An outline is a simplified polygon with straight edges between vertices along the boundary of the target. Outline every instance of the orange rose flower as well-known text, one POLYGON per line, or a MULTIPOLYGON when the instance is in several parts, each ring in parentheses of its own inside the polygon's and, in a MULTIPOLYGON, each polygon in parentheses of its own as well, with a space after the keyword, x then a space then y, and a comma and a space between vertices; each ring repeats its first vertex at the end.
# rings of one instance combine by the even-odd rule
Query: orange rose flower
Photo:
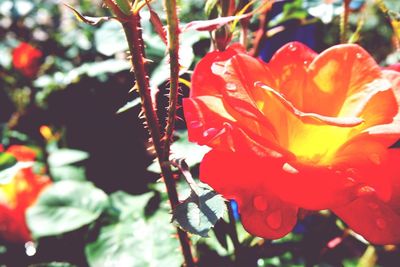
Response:
POLYGON ((42 56, 42 52, 39 50, 31 46, 30 44, 22 42, 19 46, 14 49, 12 53, 13 63, 14 68, 18 70, 25 76, 29 78, 33 78, 37 73, 39 69, 40 65, 40 60, 42 56))
MULTIPOLYGON (((31 236, 26 224, 25 215, 27 208, 34 204, 39 194, 45 187, 51 183, 51 180, 46 176, 35 174, 31 167, 20 170, 10 182, 11 183, 0 185, 0 235, 5 239, 11 242, 25 242, 31 240, 31 236)), ((10 153, 19 161, 33 161, 35 156, 35 151, 25 146, 12 146, 7 149, 6 153, 10 153)))
POLYGON ((243 225, 252 234, 266 238, 279 238, 290 232, 296 223, 299 209, 315 210, 330 209, 342 219, 354 230, 373 243, 384 244, 400 242, 400 167, 396 163, 400 158, 399 149, 390 148, 400 137, 400 73, 388 70, 382 71, 370 55, 358 45, 339 45, 331 47, 319 55, 300 43, 290 43, 281 48, 267 64, 248 55, 239 47, 232 47, 223 52, 210 52, 197 66, 193 74, 191 96, 184 100, 184 109, 190 140, 212 148, 200 164, 200 178, 226 197, 237 201, 243 225))

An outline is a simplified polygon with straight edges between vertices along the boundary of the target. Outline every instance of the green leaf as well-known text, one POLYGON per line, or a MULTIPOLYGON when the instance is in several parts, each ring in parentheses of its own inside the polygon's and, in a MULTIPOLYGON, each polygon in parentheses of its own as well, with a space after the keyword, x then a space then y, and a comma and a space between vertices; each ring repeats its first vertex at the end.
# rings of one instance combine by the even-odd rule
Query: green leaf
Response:
POLYGON ((205 14, 209 17, 211 13, 217 5, 219 1, 220 0, 207 0, 205 4, 205 9, 204 7, 205 14))
MULTIPOLYGON (((200 163, 206 153, 210 152, 210 148, 206 146, 201 146, 196 144, 189 141, 187 131, 176 131, 174 134, 180 138, 174 142, 171 147, 171 153, 173 158, 184 158, 188 166, 192 167, 200 163)), ((159 173, 161 172, 158 161, 154 161, 147 169, 147 170, 152 172, 159 173)))
POLYGON ((114 21, 105 21, 101 26, 95 33, 95 46, 98 52, 106 56, 111 56, 118 52, 128 51, 128 47, 125 36, 123 32, 119 23, 114 21))
POLYGON ((123 191, 118 191, 110 195, 110 204, 113 210, 117 211, 121 220, 128 218, 136 218, 143 217, 144 215, 145 208, 150 199, 154 196, 154 192, 150 192, 140 195, 131 195, 123 191))
POLYGON ((74 166, 66 165, 68 166, 51 167, 49 168, 51 176, 54 181, 71 180, 80 181, 84 181, 86 180, 86 176, 85 167, 79 166, 74 166))
POLYGON ((67 181, 60 181, 47 188, 40 196, 35 205, 29 208, 26 214, 28 226, 34 236, 39 238, 42 237, 62 234, 79 228, 92 222, 98 218, 106 206, 108 198, 106 194, 101 190, 97 188, 91 183, 87 182, 67 181))
MULTIPOLYGON (((192 48, 195 43, 201 40, 209 37, 209 34, 204 32, 187 32, 180 35, 180 42, 181 44, 179 50, 179 61, 181 68, 180 74, 184 73, 185 71, 189 69, 195 57, 194 55, 193 48, 192 48)), ((152 86, 157 87, 169 79, 170 76, 169 57, 167 56, 162 59, 158 65, 151 74, 150 83, 152 86)))
POLYGON ((65 3, 63 4, 72 11, 78 20, 87 24, 92 25, 94 26, 103 21, 106 21, 112 18, 108 17, 90 17, 82 15, 82 14, 73 7, 65 3))
POLYGON ((122 113, 130 109, 136 107, 134 106, 140 105, 141 101, 140 97, 138 97, 133 100, 128 102, 115 113, 119 114, 122 113))
POLYGON ((50 167, 58 167, 68 165, 82 161, 88 158, 89 154, 86 152, 78 150, 70 149, 59 149, 49 154, 48 161, 50 167))
POLYGON ((11 180, 18 172, 19 171, 24 168, 28 168, 33 166, 34 162, 18 162, 14 156, 8 153, 0 153, 0 184, 6 184, 10 182, 11 180))
POLYGON ((88 243, 85 249, 86 256, 90 266, 96 267, 98 266, 117 267, 121 266, 128 267, 144 267, 167 266, 181 266, 183 259, 181 253, 179 253, 179 243, 177 239, 173 237, 175 230, 170 222, 170 214, 164 210, 160 210, 152 217, 146 221, 142 218, 132 219, 126 219, 101 227, 97 238, 92 242, 88 243))
POLYGON ((11 167, 17 163, 17 162, 16 158, 12 155, 11 154, 2 152, 1 154, 0 152, 0 171, 4 170, 10 167, 11 167))
POLYGON ((186 231, 203 237, 207 237, 209 231, 216 223, 220 219, 221 219, 226 211, 226 206, 225 199, 220 195, 203 185, 202 185, 197 188, 198 192, 198 196, 193 190, 189 197, 173 209, 173 222, 186 231))

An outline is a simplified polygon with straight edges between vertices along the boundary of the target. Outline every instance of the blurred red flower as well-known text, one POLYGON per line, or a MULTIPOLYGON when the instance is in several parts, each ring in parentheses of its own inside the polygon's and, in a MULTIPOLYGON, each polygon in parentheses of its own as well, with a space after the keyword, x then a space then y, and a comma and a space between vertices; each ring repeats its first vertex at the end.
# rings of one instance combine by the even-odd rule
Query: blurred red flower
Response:
POLYGON ((33 78, 37 73, 39 69, 40 65, 40 60, 42 56, 42 52, 34 47, 27 43, 22 42, 19 46, 14 49, 12 53, 13 60, 13 64, 14 68, 18 70, 25 76, 29 78, 33 78))
MULTIPOLYGON (((25 242, 31 240, 31 236, 26 224, 25 213, 28 207, 34 204, 39 194, 47 185, 51 184, 51 180, 47 176, 35 174, 30 166, 20 170, 13 178, 10 183, 0 185, 0 234, 2 238, 11 242, 25 242)), ((30 161, 34 160, 34 150, 24 146, 12 146, 5 152, 11 154, 19 161, 30 161)))
POLYGON ((358 45, 336 45, 318 55, 307 47, 299 43, 290 43, 281 48, 268 64, 253 58, 237 47, 232 47, 223 52, 210 52, 197 66, 193 74, 191 96, 184 100, 184 109, 190 140, 212 148, 200 164, 200 178, 226 197, 237 201, 243 225, 252 234, 266 238, 279 238, 290 232, 296 223, 299 209, 315 210, 330 209, 342 219, 354 230, 373 243, 383 244, 400 242, 400 186, 399 149, 388 149, 400 138, 400 73, 381 69, 367 52, 358 45))
POLYGON ((400 63, 395 63, 397 64, 394 64, 387 66, 382 69, 386 70, 391 70, 398 71, 399 73, 400 69, 400 63))

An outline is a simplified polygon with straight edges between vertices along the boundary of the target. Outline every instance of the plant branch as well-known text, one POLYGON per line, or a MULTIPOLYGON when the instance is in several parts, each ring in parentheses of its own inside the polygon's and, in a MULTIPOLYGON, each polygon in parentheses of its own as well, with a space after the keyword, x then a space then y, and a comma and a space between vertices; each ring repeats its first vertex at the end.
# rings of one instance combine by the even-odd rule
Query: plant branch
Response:
POLYGON ((342 43, 346 43, 347 41, 348 22, 349 15, 350 9, 350 0, 344 0, 343 3, 343 11, 341 16, 340 29, 340 42, 342 43))
POLYGON ((250 53, 253 57, 258 57, 259 53, 260 53, 261 45, 265 40, 268 21, 267 14, 269 10, 267 9, 265 13, 260 15, 259 29, 257 30, 253 43, 253 47, 250 53))
MULTIPOLYGON (((179 201, 175 182, 171 168, 169 164, 168 159, 163 161, 163 153, 164 155, 161 139, 161 135, 159 127, 159 122, 153 106, 153 102, 151 97, 148 77, 145 67, 144 49, 140 24, 140 17, 138 13, 134 12, 126 18, 126 22, 122 23, 131 55, 131 62, 136 79, 136 83, 135 87, 138 89, 141 99, 143 111, 154 147, 161 168, 161 172, 165 182, 170 203, 172 208, 178 205, 179 201)), ((189 267, 194 266, 189 239, 186 233, 177 227, 178 236, 184 256, 186 265, 189 267)))
MULTIPOLYGON (((178 103, 179 79, 179 71, 180 67, 179 62, 179 23, 177 13, 177 7, 176 0, 164 0, 164 5, 166 10, 167 16, 168 42, 168 46, 170 61, 170 84, 169 101, 167 121, 165 135, 163 139, 164 142, 163 151, 159 162, 169 163, 170 149, 176 118, 176 111, 178 103)), ((188 267, 194 266, 194 262, 191 250, 190 240, 185 232, 178 228, 178 233, 181 243, 186 265, 188 267)), ((174 208, 179 202, 171 204, 174 208)), ((171 166, 168 163, 167 167, 170 171, 171 166)), ((174 190, 176 193, 176 188, 174 184, 174 190)))
POLYGON ((170 146, 172 141, 172 137, 176 119, 176 112, 178 101, 179 79, 179 71, 180 67, 179 62, 179 24, 177 15, 177 11, 176 0, 164 0, 164 3, 167 15, 168 43, 168 49, 170 60, 170 84, 169 101, 168 114, 165 134, 164 139, 164 149, 162 157, 162 161, 169 161, 170 150, 170 146))

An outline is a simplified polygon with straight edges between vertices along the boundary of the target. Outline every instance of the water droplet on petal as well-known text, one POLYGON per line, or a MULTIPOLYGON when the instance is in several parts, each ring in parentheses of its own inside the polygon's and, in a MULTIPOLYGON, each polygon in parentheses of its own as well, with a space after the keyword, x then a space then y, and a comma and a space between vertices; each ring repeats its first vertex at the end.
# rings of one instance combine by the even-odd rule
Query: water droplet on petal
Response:
POLYGON ((192 128, 201 128, 203 125, 204 124, 200 121, 192 121, 189 123, 191 129, 192 128))
POLYGON ((302 62, 305 64, 303 65, 308 65, 309 62, 307 61, 302 62))
POLYGON ((359 188, 358 187, 356 194, 359 197, 369 196, 373 194, 375 194, 376 190, 373 188, 369 186, 363 186, 359 188))
POLYGON ((374 164, 379 165, 381 162, 380 156, 377 154, 371 154, 369 157, 369 158, 374 164))
POLYGON ((267 225, 272 229, 276 229, 275 230, 280 228, 282 224, 282 215, 281 211, 278 210, 271 213, 267 216, 266 221, 267 225))
POLYGON ((348 174, 351 175, 355 175, 357 173, 356 169, 352 168, 348 168, 347 171, 348 174))
POLYGON ((257 196, 253 198, 253 205, 256 210, 260 211, 264 211, 268 209, 268 203, 264 196, 257 196))
POLYGON ((386 228, 387 224, 385 220, 383 218, 380 218, 376 219, 376 224, 378 227, 378 228, 382 229, 386 228))
POLYGON ((356 56, 359 60, 360 59, 364 56, 360 53, 357 53, 356 56))
POLYGON ((297 50, 297 48, 293 43, 289 45, 289 50, 293 52, 297 50))
POLYGON ((236 91, 237 88, 235 84, 233 83, 227 83, 226 86, 225 86, 228 91, 236 91))
POLYGON ((356 182, 354 178, 350 177, 348 177, 347 176, 346 181, 344 185, 346 187, 352 187, 354 186, 356 182))
POLYGON ((292 166, 288 163, 285 163, 282 168, 285 171, 292 174, 296 174, 300 172, 296 169, 296 168, 292 166))
POLYGON ((208 137, 215 136, 218 132, 219 131, 215 128, 211 128, 207 129, 207 130, 203 132, 203 137, 208 137))

